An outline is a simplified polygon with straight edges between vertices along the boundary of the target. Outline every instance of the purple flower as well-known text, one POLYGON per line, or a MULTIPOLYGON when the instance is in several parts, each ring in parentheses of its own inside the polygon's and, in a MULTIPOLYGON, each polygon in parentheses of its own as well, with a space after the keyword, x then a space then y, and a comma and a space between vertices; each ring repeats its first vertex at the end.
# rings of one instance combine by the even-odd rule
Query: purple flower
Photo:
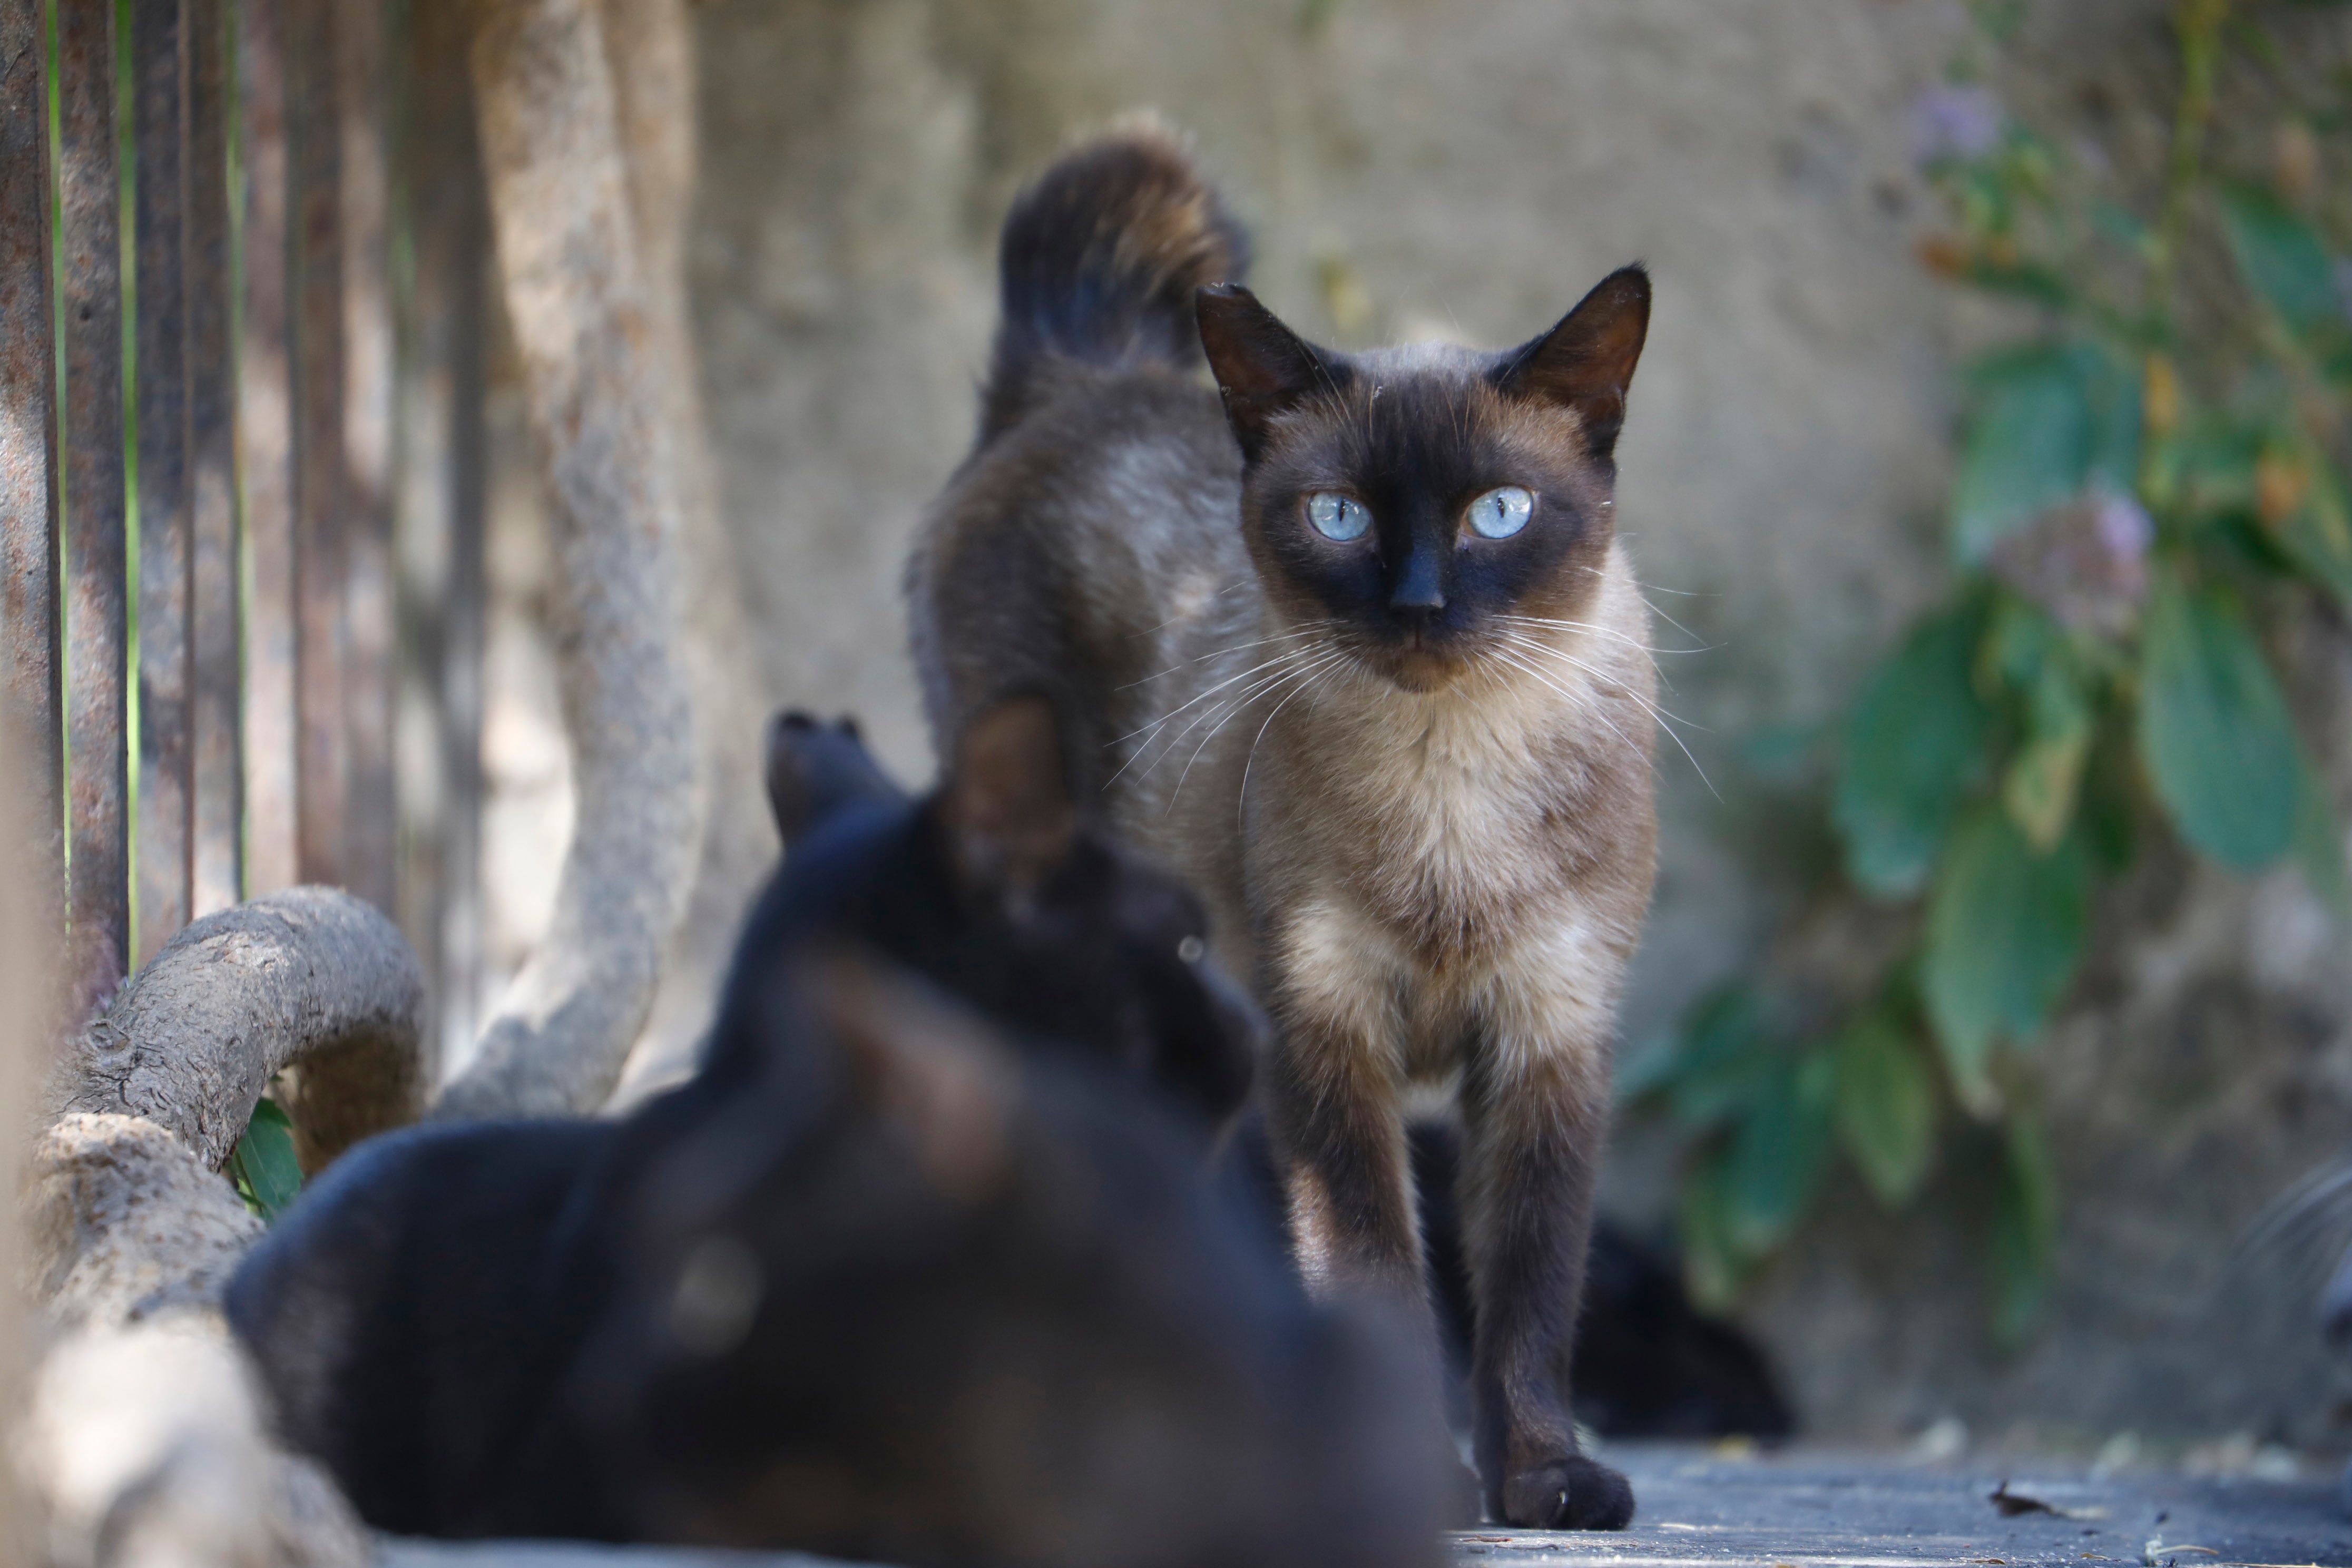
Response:
POLYGON ((2100 543, 2117 564, 2136 565, 2144 560, 2155 535, 2154 524, 2144 508, 2135 499, 2112 492, 2102 493, 2095 504, 2094 526, 2100 543))
POLYGON ((1915 162, 1923 168, 1952 160, 1968 160, 1983 156, 1998 144, 2006 117, 1999 97, 1989 88, 1979 85, 1942 84, 1924 89, 1912 103, 1909 117, 1915 162))

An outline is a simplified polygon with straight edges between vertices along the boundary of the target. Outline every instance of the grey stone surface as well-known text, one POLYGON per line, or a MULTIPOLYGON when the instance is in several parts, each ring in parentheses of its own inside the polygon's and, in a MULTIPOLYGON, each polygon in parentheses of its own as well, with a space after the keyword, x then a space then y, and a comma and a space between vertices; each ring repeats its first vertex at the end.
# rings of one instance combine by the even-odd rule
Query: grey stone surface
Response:
POLYGON ((2193 1479, 2168 1472, 2095 1477, 2078 1468, 2023 1461, 2011 1468, 1975 1465, 1951 1469, 1898 1465, 1878 1458, 1801 1450, 1786 1458, 1729 1462, 1697 1452, 1661 1447, 1610 1450, 1633 1479, 1640 1507, 1633 1527, 1621 1535, 1470 1531, 1453 1538, 1455 1564, 1588 1563, 1638 1568, 1655 1563, 1789 1564, 1897 1568, 1911 1564, 2070 1565, 2116 1563, 2173 1568, 2211 1563, 2320 1564, 2352 1562, 2352 1531, 2326 1482, 2193 1479), (2005 1516, 1990 1498, 1998 1488, 2061 1510, 2005 1516))
MULTIPOLYGON (((2103 1563, 2148 1568, 2352 1563, 2352 1530, 2326 1481, 2196 1479, 2164 1471, 2098 1477, 2082 1468, 2037 1462, 1950 1468, 1906 1465, 1882 1457, 1801 1448, 1780 1458, 1729 1461, 1700 1449, 1663 1445, 1612 1446, 1608 1456, 1633 1477, 1641 1508, 1626 1532, 1465 1531, 1448 1538, 1454 1568, 1555 1563, 1633 1568, 1688 1563, 1861 1568, 2084 1568, 2103 1563), (2005 1517, 1989 1498, 2000 1487, 2062 1510, 2005 1517)), ((546 1542, 450 1543, 386 1539, 380 1547, 384 1568, 824 1568, 818 1559, 747 1553, 593 1547, 546 1542)))

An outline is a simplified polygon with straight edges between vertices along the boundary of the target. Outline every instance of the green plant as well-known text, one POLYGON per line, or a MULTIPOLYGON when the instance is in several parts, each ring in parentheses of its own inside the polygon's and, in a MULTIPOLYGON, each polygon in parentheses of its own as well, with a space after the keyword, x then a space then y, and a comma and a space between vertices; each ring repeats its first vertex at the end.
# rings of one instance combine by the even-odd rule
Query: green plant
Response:
POLYGON ((226 1169, 249 1209, 271 1222, 298 1194, 303 1177, 294 1149, 292 1122, 276 1100, 265 1097, 257 1101, 246 1131, 233 1151, 226 1169))
MULTIPOLYGON (((2340 917, 2352 920, 2342 838, 2260 634, 2311 597, 2352 605, 2352 507, 2341 461, 2352 427, 2352 283, 2346 190, 2320 178, 2324 158, 2345 158, 2352 86, 2341 74, 2305 105, 2256 6, 2182 0, 2175 17, 2181 75, 2168 157, 2136 215, 2121 177, 2016 122, 1967 65, 1920 105, 1923 164, 1950 211, 1950 227, 1921 246, 1922 262, 1944 278, 2029 306, 2032 328, 1970 367, 1948 519, 1952 586, 1868 676, 1839 725, 1829 815, 1853 890, 1916 910, 1916 933, 1864 1000, 1828 1031, 1791 1026, 1760 974, 1720 988, 1627 1070, 1626 1097, 1663 1106, 1687 1135, 1680 1217, 1689 1275, 1700 1298, 1720 1304, 1794 1231, 1836 1155, 1891 1209, 1917 1197, 1948 1131, 1982 1126, 1997 1193, 1987 1237, 1996 1335, 2014 1342, 2036 1317, 2055 1233, 2058 1205, 2027 1058, 2079 965, 2101 887, 2129 867, 2152 822, 2221 866, 2251 873, 2290 857, 2340 917), (2247 129, 2271 132, 2263 161, 2248 152, 2247 129)), ((1980 5, 1980 49, 1998 49, 2013 16, 1980 5)))

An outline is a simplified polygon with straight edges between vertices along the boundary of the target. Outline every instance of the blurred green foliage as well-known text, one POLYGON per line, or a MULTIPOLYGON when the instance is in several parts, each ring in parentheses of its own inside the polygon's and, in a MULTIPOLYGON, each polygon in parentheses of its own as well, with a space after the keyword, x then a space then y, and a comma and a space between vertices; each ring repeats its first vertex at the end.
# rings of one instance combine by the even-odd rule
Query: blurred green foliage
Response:
POLYGON ((232 1152, 226 1170, 249 1209, 271 1222, 299 1194, 303 1176, 296 1155, 291 1121, 276 1100, 265 1097, 257 1101, 246 1131, 232 1152))
POLYGON ((1993 1163, 1985 1240, 1991 1329, 2009 1343, 2029 1333, 2044 1298, 2060 1205, 2027 1058, 2075 979, 2104 884, 2127 868, 2151 825, 2232 871, 2258 872, 2291 857, 2340 919, 2352 920, 2342 834, 2302 743, 2261 632, 2314 596, 2352 605, 2352 515, 2342 462, 2352 423, 2351 82, 2337 79, 2315 103, 2294 102, 2265 6, 2183 0, 2174 18, 2180 68, 2168 158, 2135 211, 2120 175, 2020 123, 1984 83, 2021 15, 2017 4, 1979 4, 1976 53, 1914 111, 1921 165, 1947 205, 1949 226, 1920 245, 1922 263, 1954 284, 2025 303, 2031 330, 1969 367, 1948 522, 1952 585, 1867 677, 1838 726, 1830 817, 1854 890, 1913 911, 1912 936, 1863 1004, 1829 1030, 1789 1026, 1763 973, 1718 988, 1625 1072, 1624 1096, 1662 1108, 1687 1135, 1680 1218, 1689 1279, 1701 1300, 1723 1305, 1801 1224, 1836 1158, 1889 1210, 1917 1201, 1942 1154, 1993 1163), (2263 122, 2221 123, 2222 102, 2263 122))

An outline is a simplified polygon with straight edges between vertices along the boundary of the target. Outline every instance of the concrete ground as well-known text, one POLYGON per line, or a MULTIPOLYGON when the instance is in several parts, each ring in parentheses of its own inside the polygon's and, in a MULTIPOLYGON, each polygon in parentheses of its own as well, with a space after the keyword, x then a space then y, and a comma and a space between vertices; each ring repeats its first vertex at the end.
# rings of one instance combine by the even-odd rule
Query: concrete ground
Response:
MULTIPOLYGON (((1450 1538, 1454 1568, 1505 1568, 1536 1563, 1633 1568, 1694 1563, 1783 1568, 2088 1568, 2096 1563, 2147 1568, 2214 1568, 2218 1564, 2352 1565, 2352 1522, 2339 1508, 2333 1480, 2192 1479, 2169 1471, 2136 1471, 2095 1479, 2079 1464, 1969 1462, 1929 1468, 1886 1457, 1799 1447, 1776 1456, 1730 1459, 1701 1447, 1612 1443, 1604 1456, 1631 1475, 1640 1504, 1635 1525, 1621 1534, 1475 1530, 1450 1538), (2005 1482, 2011 1500, 2030 1499, 2050 1509, 2007 1515, 1989 1497, 2005 1482)), ((509 1542, 467 1544, 385 1541, 381 1568, 827 1568, 814 1559, 509 1542)))
POLYGON ((1454 1537, 1455 1564, 1591 1563, 1629 1568, 1672 1563, 1910 1568, 1911 1564, 2025 1565, 2153 1564, 2157 1568, 2203 1568, 2210 1564, 2352 1564, 2352 1522, 2339 1507, 2333 1480, 2193 1479, 2168 1471, 2132 1471, 2097 1479, 2078 1464, 1971 1460, 1937 1468, 1801 1447, 1781 1455, 1732 1460, 1702 1448, 1612 1443, 1603 1456, 1632 1477, 1639 1503, 1635 1524, 1621 1535, 1479 1531, 1454 1537), (2049 1508, 2006 1516, 1990 1496, 2005 1482, 2013 1504, 2029 1498, 2049 1508))

